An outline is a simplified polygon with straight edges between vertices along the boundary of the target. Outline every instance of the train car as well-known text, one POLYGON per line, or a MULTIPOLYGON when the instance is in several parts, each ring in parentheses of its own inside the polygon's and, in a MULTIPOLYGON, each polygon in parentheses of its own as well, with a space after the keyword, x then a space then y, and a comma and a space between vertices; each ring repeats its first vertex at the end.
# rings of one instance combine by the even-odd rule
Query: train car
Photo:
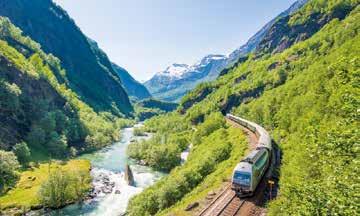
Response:
POLYGON ((257 124, 233 115, 227 113, 226 117, 231 120, 245 127, 257 135, 258 141, 256 148, 256 150, 251 151, 247 157, 240 162, 235 168, 233 172, 232 183, 232 189, 240 196, 252 196, 265 173, 269 166, 271 161, 272 149, 271 137, 266 130, 257 124))
POLYGON ((269 166, 270 162, 270 158, 269 151, 264 148, 261 149, 253 150, 249 155, 236 166, 233 172, 232 183, 232 189, 236 192, 238 196, 252 196, 257 187, 269 166))

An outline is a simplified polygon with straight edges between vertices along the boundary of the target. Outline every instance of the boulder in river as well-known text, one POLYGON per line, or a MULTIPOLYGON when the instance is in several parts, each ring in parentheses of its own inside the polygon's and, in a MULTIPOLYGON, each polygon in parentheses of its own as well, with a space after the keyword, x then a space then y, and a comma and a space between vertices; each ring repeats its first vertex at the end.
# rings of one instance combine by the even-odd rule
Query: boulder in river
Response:
POLYGON ((131 170, 129 165, 127 164, 125 168, 125 179, 128 185, 133 186, 135 186, 135 183, 132 171, 131 170))

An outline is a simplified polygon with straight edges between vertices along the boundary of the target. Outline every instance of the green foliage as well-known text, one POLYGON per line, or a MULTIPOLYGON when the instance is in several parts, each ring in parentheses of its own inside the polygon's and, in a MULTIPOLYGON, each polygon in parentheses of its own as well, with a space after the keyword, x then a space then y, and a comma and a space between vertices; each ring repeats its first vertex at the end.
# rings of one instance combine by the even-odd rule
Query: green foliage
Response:
MULTIPOLYGON (((203 200, 207 198, 209 192, 213 191, 217 191, 219 188, 223 187, 224 181, 228 181, 232 174, 234 168, 237 164, 239 162, 239 158, 243 158, 245 153, 248 148, 248 142, 245 136, 241 133, 239 129, 234 127, 230 127, 226 129, 228 135, 226 140, 232 143, 232 147, 230 156, 225 160, 219 163, 215 168, 213 172, 205 177, 198 186, 197 186, 184 196, 183 198, 176 201, 175 205, 160 212, 159 215, 167 215, 171 214, 178 215, 187 215, 190 213, 184 210, 189 204, 203 200)), ((202 208, 202 206, 199 206, 198 209, 202 208)))
MULTIPOLYGON (((65 197, 69 199, 65 201, 66 203, 79 201, 83 199, 83 194, 86 194, 91 188, 91 180, 90 171, 91 165, 89 161, 85 160, 70 160, 68 161, 51 161, 51 163, 32 163, 34 166, 30 169, 21 171, 18 183, 7 192, 0 197, 0 204, 1 202, 0 210, 5 215, 21 214, 25 211, 29 211, 42 205, 39 198, 39 191, 41 187, 46 187, 42 185, 48 184, 49 175, 60 171, 60 175, 65 175, 70 176, 70 180, 66 186, 65 197)), ((55 180, 52 178, 53 183, 56 182, 63 181, 63 179, 55 180)), ((56 194, 50 195, 53 196, 60 194, 56 190, 56 194)), ((46 189, 52 190, 50 187, 46 189)), ((54 202, 60 201, 58 200, 54 202)))
POLYGON ((16 156, 18 161, 24 166, 27 166, 30 161, 31 157, 30 157, 31 155, 30 150, 25 142, 20 142, 22 143, 19 143, 14 146, 12 151, 13 151, 16 156))
POLYGON ((138 102, 137 104, 142 107, 147 108, 156 108, 166 112, 170 112, 176 109, 176 108, 178 104, 176 103, 167 102, 158 100, 151 98, 150 98, 138 102))
MULTIPOLYGON (((199 87, 196 92, 191 93, 181 102, 183 115, 174 112, 145 121, 145 126, 148 131, 156 132, 153 139, 162 140, 158 137, 182 135, 195 144, 187 161, 183 166, 174 168, 168 176, 132 199, 128 208, 130 215, 153 215, 164 209, 171 207, 161 213, 177 213, 196 196, 197 189, 190 191, 202 182, 206 182, 206 178, 199 174, 203 172, 201 164, 210 161, 207 166, 210 170, 205 171, 209 177, 216 172, 211 159, 204 157, 208 154, 217 154, 211 151, 213 144, 222 149, 217 151, 226 153, 226 138, 220 136, 218 126, 214 113, 220 111, 224 113, 231 112, 261 124, 269 131, 282 150, 283 158, 280 173, 280 189, 278 197, 269 204, 269 215, 356 215, 359 210, 358 192, 360 187, 358 174, 359 170, 359 115, 360 97, 359 93, 360 73, 359 57, 360 49, 359 23, 360 15, 358 6, 341 21, 336 19, 331 21, 309 39, 298 43, 281 53, 259 57, 250 56, 248 60, 238 65, 212 83, 199 87), (201 168, 191 173, 184 172, 190 167, 201 168), (215 118, 208 127, 209 116, 215 118), (222 142, 218 143, 217 136, 221 137, 222 142), (176 208, 171 208, 177 201, 176 208), (210 93, 205 89, 212 88, 210 93), (188 179, 186 174, 193 176, 188 179)), ((341 5, 341 1, 319 1, 331 9, 334 2, 341 5)), ((143 159, 142 145, 137 154, 143 159)), ((150 151, 150 146, 146 146, 144 152, 150 151)), ((353 7, 359 1, 351 1, 353 7)), ((169 141, 161 143, 170 146, 169 141)))
POLYGON ((280 54, 264 57, 255 61, 251 59, 235 68, 227 74, 219 78, 214 84, 220 88, 199 103, 195 104, 185 114, 193 119, 218 110, 229 111, 231 107, 235 108, 234 113, 259 123, 272 130, 272 135, 280 144, 284 155, 280 183, 280 195, 278 199, 270 204, 270 215, 332 215, 339 214, 352 215, 359 210, 356 199, 349 199, 356 196, 356 192, 359 188, 358 178, 354 176, 358 171, 358 150, 355 140, 359 139, 357 130, 359 117, 357 109, 359 105, 359 63, 358 55, 360 48, 358 30, 359 9, 355 9, 344 21, 333 20, 318 33, 308 40, 297 44, 280 54), (275 62, 279 65, 271 70, 267 68, 275 62), (235 81, 246 74, 246 78, 240 82, 235 81))
POLYGON ((327 14, 335 13, 341 10, 349 10, 358 4, 359 4, 359 0, 310 0, 307 4, 293 15, 289 21, 290 26, 291 25, 299 25, 304 24, 306 20, 309 20, 311 15, 319 13, 326 14, 327 14))
POLYGON ((11 84, 6 81, 0 79, 0 111, 3 112, 15 112, 19 110, 20 106, 19 95, 20 97, 21 91, 20 89, 15 83, 11 84))
POLYGON ((142 193, 131 199, 129 204, 128 211, 129 215, 153 215, 164 209, 169 207, 181 199, 194 188, 198 185, 210 174, 216 170, 217 165, 223 161, 228 159, 231 153, 234 142, 239 142, 239 140, 232 140, 227 130, 222 128, 215 131, 205 138, 202 142, 192 149, 188 161, 182 166, 172 170, 170 174, 148 188, 142 193))
POLYGON ((83 199, 89 190, 88 185, 90 180, 87 173, 83 172, 76 173, 76 174, 69 171, 65 171, 60 169, 58 169, 51 172, 47 180, 48 181, 43 182, 38 193, 40 201, 43 205, 53 208, 58 208, 63 206, 74 200, 78 200, 79 201, 83 199))
MULTIPOLYGON (((152 215, 171 206, 180 200, 189 193, 203 181, 212 173, 217 170, 219 164, 231 158, 233 166, 236 160, 231 157, 233 150, 238 148, 241 143, 239 139, 242 135, 239 130, 228 129, 223 116, 216 112, 204 117, 204 122, 194 127, 187 118, 176 113, 171 113, 150 119, 146 121, 144 130, 155 132, 150 140, 137 142, 130 144, 128 148, 128 154, 132 157, 138 160, 143 160, 148 164, 156 169, 168 171, 171 170, 170 174, 166 177, 147 189, 142 193, 131 200, 129 206, 128 211, 130 215, 152 215), (193 144, 188 159, 183 166, 176 166, 180 164, 180 153, 188 147, 192 141, 193 144)), ((237 153, 242 154, 245 148, 237 153)), ((219 167, 221 171, 225 167, 219 167)))
POLYGON ((11 187, 15 184, 19 176, 17 169, 19 168, 19 164, 15 155, 13 152, 8 152, 0 150, 0 193, 1 193, 11 187))
POLYGON ((144 128, 134 128, 133 134, 136 136, 145 136, 146 134, 146 132, 142 129, 144 128))
POLYGON ((211 113, 206 119, 204 123, 200 124, 196 129, 195 133, 193 133, 192 139, 192 143, 195 145, 199 143, 201 143, 203 137, 206 137, 213 132, 222 127, 224 127, 225 123, 225 120, 222 114, 221 116, 221 113, 214 112, 216 113, 211 113))
POLYGON ((104 52, 97 47, 96 43, 87 38, 76 25, 66 12, 52 1, 41 2, 11 1, 0 7, 0 15, 4 17, 8 17, 18 28, 13 27, 9 20, 4 19, 0 24, 4 27, 0 29, 0 37, 4 38, 9 35, 9 39, 3 39, 9 42, 10 46, 15 47, 23 53, 27 58, 40 50, 40 45, 43 50, 54 55, 40 56, 48 62, 51 70, 59 82, 68 84, 70 88, 80 96, 84 102, 97 112, 104 111, 110 111, 118 116, 124 114, 130 116, 133 110, 128 98, 127 94, 122 86, 118 76, 112 67, 108 58, 104 52), (21 31, 25 32, 30 38, 21 36, 21 31), (66 69, 66 72, 60 68, 66 69))
POLYGON ((178 104, 174 103, 166 102, 157 100, 152 98, 150 98, 138 102, 134 105, 135 109, 135 113, 138 120, 140 121, 144 121, 144 120, 152 117, 158 115, 175 110, 178 104))
POLYGON ((0 116, 11 120, 3 124, 0 133, 20 134, 13 140, 1 140, 5 145, 6 149, 25 139, 34 152, 46 151, 53 157, 61 158, 68 155, 71 146, 80 152, 96 149, 109 144, 118 138, 118 129, 131 123, 127 120, 122 120, 110 113, 103 112, 98 114, 80 99, 78 95, 70 90, 66 81, 65 72, 60 66, 62 62, 51 54, 47 55, 41 50, 39 45, 27 37, 23 36, 21 30, 12 25, 7 18, 0 18, 0 49, 2 60, 0 66, 4 73, 0 74, 0 116))
POLYGON ((148 140, 142 140, 135 142, 131 143, 128 147, 127 153, 131 157, 138 160, 144 160, 147 164, 156 169, 164 171, 168 171, 180 164, 180 154, 189 144, 189 135, 191 128, 182 118, 173 113, 165 115, 159 118, 155 117, 146 121, 144 129, 136 129, 136 131, 141 131, 142 134, 145 131, 156 131, 152 138, 148 140), (175 133, 182 131, 187 129, 190 131, 179 133, 175 133), (164 116, 167 119, 164 122, 164 116))

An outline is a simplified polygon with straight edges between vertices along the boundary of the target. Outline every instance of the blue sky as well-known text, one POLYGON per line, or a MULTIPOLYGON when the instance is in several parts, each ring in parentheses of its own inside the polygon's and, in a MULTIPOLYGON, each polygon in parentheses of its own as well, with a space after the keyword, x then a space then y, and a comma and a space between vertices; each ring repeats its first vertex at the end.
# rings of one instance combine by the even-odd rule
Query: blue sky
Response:
POLYGON ((143 81, 149 79, 155 73, 164 69, 172 63, 181 63, 192 64, 209 54, 227 54, 240 46, 265 24, 281 12, 288 8, 295 0, 100 0, 54 0, 66 10, 85 34, 98 42, 99 46, 106 52, 111 60, 126 69, 138 80, 143 81))

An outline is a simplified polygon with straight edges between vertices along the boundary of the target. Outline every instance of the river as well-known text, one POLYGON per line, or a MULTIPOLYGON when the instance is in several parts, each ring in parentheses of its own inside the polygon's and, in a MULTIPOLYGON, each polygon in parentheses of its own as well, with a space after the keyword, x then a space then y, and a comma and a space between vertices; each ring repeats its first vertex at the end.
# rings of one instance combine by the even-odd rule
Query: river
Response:
MULTIPOLYGON (((117 216, 122 214, 125 212, 129 199, 136 194, 141 192, 145 188, 151 185, 156 181, 161 178, 164 174, 156 172, 145 166, 141 166, 136 164, 126 156, 126 148, 132 139, 141 139, 145 137, 135 137, 133 133, 133 128, 126 128, 121 131, 121 140, 108 147, 90 154, 83 155, 79 158, 91 160, 92 168, 91 174, 93 178, 93 183, 95 190, 99 191, 98 195, 96 198, 89 200, 82 204, 75 204, 68 206, 63 209, 51 212, 46 215, 55 216, 77 216, 82 215, 90 216, 94 215, 109 216, 117 216), (128 186, 124 178, 124 171, 127 163, 130 164, 135 180, 136 187, 128 186), (103 193, 101 189, 104 187, 104 179, 105 179, 115 186, 110 194, 103 193)), ((136 127, 140 126, 140 124, 133 126, 136 127)))

